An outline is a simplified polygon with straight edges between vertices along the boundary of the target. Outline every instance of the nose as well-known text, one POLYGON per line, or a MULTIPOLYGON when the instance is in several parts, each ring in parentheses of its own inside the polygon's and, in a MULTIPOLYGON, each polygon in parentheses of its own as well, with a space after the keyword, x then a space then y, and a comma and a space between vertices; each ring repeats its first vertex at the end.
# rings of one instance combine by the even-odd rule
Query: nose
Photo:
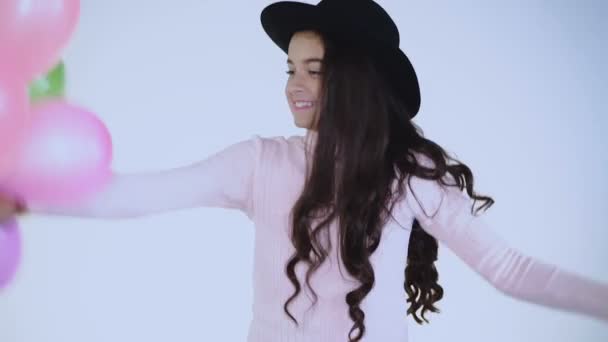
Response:
POLYGON ((290 85, 292 86, 288 86, 288 93, 290 98, 292 99, 305 96, 307 93, 303 86, 299 85, 290 85))

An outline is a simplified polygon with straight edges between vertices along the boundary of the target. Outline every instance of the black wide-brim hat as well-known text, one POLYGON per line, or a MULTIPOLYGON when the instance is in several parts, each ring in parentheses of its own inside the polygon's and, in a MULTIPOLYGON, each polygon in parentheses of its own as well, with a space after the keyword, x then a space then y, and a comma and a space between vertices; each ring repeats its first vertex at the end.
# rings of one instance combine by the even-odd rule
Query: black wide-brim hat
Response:
POLYGON ((398 97, 402 99, 409 113, 409 119, 413 118, 418 112, 420 107, 420 90, 417 75, 409 59, 399 46, 399 32, 397 27, 385 10, 372 0, 322 0, 316 5, 290 1, 277 2, 267 6, 261 13, 261 22, 264 29, 273 42, 277 45, 286 53, 292 36, 296 32, 306 30, 316 30, 364 46, 376 61, 386 70, 389 82, 398 97))

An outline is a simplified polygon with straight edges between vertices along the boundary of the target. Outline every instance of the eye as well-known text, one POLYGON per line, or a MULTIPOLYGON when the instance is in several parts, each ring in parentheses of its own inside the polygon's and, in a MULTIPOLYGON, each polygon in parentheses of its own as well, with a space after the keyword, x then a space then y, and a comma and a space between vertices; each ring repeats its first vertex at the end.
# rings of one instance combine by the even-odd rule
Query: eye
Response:
MULTIPOLYGON (((309 70, 311 71, 308 71, 309 74, 313 76, 317 76, 323 73, 319 71, 309 70)), ((293 70, 290 70, 286 71, 286 74, 290 75, 290 76, 294 74, 294 72, 293 70)))

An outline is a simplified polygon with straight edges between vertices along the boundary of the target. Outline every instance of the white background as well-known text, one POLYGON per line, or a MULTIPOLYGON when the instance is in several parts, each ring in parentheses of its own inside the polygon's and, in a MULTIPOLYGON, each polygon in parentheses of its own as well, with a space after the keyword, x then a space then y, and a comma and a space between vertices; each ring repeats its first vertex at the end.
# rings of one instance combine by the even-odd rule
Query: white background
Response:
MULTIPOLYGON (((392 1, 379 1, 395 19, 401 31, 401 45, 418 71, 422 92, 422 109, 416 120, 428 136, 473 168, 476 191, 492 196, 497 202, 487 214, 497 231, 524 252, 600 280, 608 281, 608 182, 607 119, 608 61, 608 5, 603 1, 392 1)), ((114 169, 127 172, 169 168, 193 162, 252 134, 268 136, 306 133, 295 127, 283 94, 287 57, 263 34, 258 14, 269 1, 217 1, 83 0, 80 24, 65 54, 70 100, 95 111, 111 130, 114 146, 114 169)), ((23 262, 14 282, 0 294, 0 342, 244 341, 250 317, 253 225, 237 211, 203 208, 129 220, 111 221, 30 215, 20 219, 24 241, 23 262)), ((439 304, 444 313, 430 316, 432 324, 420 328, 409 318, 412 341, 608 341, 608 326, 587 318, 517 301, 499 294, 443 247, 438 265, 446 296, 439 304)))

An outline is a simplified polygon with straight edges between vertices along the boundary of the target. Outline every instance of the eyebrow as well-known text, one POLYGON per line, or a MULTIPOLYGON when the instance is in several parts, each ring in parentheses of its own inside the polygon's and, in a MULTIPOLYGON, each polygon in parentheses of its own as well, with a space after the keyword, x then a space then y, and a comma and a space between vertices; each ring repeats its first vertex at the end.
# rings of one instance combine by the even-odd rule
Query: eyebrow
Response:
MULTIPOLYGON (((304 60, 304 63, 319 62, 323 63, 322 62, 324 61, 320 58, 308 58, 304 60)), ((293 62, 289 59, 287 59, 287 63, 289 64, 293 64, 293 62)))

